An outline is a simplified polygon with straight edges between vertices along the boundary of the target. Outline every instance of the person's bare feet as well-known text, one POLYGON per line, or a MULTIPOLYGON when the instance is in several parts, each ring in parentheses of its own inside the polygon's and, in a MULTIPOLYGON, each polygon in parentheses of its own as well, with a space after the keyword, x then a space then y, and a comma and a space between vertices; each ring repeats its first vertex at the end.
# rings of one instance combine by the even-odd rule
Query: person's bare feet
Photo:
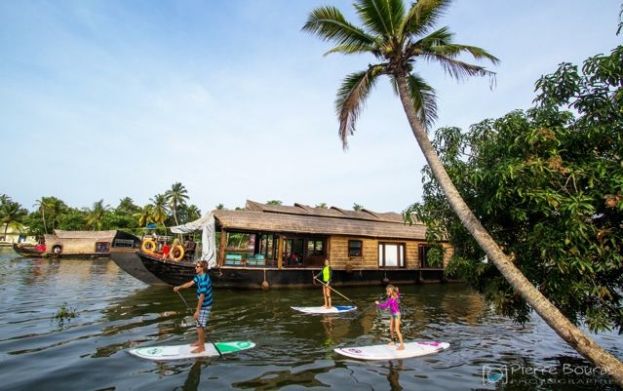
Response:
POLYGON ((397 349, 398 350, 404 350, 405 349, 404 345, 400 345, 397 349))
POLYGON ((201 353, 205 351, 205 349, 200 347, 197 347, 197 348, 191 351, 191 353, 196 354, 201 353))
POLYGON ((191 343, 190 346, 193 347, 197 347, 199 346, 199 342, 193 342, 195 343, 191 343))

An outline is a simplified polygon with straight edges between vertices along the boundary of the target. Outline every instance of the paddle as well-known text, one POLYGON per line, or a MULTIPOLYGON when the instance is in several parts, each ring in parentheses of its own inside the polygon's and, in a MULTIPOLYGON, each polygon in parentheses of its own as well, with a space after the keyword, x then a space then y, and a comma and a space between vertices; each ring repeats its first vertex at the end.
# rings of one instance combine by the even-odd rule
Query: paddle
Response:
MULTIPOLYGON (((185 316, 183 320, 182 324, 188 327, 193 324, 198 327, 198 321, 192 316, 185 316)), ((179 291, 175 291, 184 303, 186 307, 188 312, 192 313, 193 311, 192 310, 183 296, 179 291)))
POLYGON ((324 282, 320 280, 315 276, 314 275, 314 280, 318 281, 319 282, 324 286, 326 286, 331 290, 347 300, 348 301, 354 304, 356 304, 356 303, 335 289, 329 285, 325 284, 324 282))

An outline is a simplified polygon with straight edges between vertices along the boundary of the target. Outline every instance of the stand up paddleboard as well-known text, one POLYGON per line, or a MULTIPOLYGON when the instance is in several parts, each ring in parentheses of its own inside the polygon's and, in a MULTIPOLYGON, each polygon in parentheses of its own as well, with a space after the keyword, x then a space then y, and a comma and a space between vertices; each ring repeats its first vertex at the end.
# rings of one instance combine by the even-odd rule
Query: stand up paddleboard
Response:
POLYGON ((290 307, 297 311, 309 314, 328 314, 343 313, 353 311, 358 308, 355 306, 350 306, 335 306, 328 308, 323 307, 325 306, 313 307, 290 307))
POLYGON ((204 352, 198 353, 190 353, 195 347, 188 344, 186 345, 161 346, 145 347, 130 349, 129 353, 138 357, 150 360, 160 361, 169 360, 176 360, 194 358, 219 356, 226 354, 237 352, 255 347, 255 343, 248 341, 232 341, 230 342, 224 342, 206 343, 204 352))
POLYGON ((366 360, 382 360, 403 359, 421 356, 439 352, 448 348, 450 344, 446 342, 428 341, 422 342, 410 342, 404 343, 405 350, 397 350, 398 344, 394 345, 377 345, 358 347, 354 347, 338 348, 334 349, 335 352, 351 358, 366 360))

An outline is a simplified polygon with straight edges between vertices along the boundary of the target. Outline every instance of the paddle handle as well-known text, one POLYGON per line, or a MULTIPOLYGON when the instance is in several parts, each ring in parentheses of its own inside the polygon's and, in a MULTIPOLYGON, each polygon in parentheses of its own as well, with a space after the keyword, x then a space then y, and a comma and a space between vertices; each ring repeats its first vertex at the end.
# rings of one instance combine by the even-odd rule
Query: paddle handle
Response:
POLYGON ((331 290, 347 300, 352 303, 355 304, 353 301, 338 291, 329 285, 320 280, 315 276, 314 275, 314 280, 316 280, 322 284, 324 286, 326 286, 331 290))

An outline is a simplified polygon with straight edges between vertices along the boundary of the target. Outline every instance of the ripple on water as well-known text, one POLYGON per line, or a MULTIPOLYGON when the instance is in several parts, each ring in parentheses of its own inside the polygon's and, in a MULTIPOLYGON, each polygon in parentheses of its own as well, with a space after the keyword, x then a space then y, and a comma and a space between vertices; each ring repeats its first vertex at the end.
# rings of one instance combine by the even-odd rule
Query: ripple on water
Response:
MULTIPOLYGON (((217 290, 208 330, 210 340, 254 340, 256 348, 221 358, 165 363, 156 363, 130 356, 126 351, 130 347, 188 343, 195 339, 195 328, 183 327, 182 320, 187 314, 184 304, 168 287, 148 287, 124 273, 112 262, 105 260, 37 260, 18 258, 0 251, 0 365, 0 383, 3 389, 194 389, 225 389, 234 388, 268 390, 280 388, 391 389, 444 389, 495 388, 482 382, 483 365, 514 364, 534 368, 567 364, 585 365, 584 361, 541 321, 535 317, 523 327, 494 314, 480 295, 461 285, 434 285, 402 287, 403 329, 406 340, 442 340, 450 343, 452 348, 438 354, 414 359, 385 362, 359 362, 333 353, 333 347, 385 343, 388 335, 388 318, 371 305, 383 292, 381 288, 346 288, 340 289, 360 307, 359 312, 332 316, 311 316, 294 312, 289 306, 322 305, 321 290, 255 291, 217 290), (78 316, 61 324, 53 317, 63 304, 75 307, 78 316)), ((620 337, 612 333, 599 336, 597 340, 621 356, 620 337)), ((194 293, 188 289, 183 295, 194 306, 194 293)), ((615 389, 607 384, 600 389, 615 389)), ((343 304, 339 298, 334 298, 336 304, 343 304)))

